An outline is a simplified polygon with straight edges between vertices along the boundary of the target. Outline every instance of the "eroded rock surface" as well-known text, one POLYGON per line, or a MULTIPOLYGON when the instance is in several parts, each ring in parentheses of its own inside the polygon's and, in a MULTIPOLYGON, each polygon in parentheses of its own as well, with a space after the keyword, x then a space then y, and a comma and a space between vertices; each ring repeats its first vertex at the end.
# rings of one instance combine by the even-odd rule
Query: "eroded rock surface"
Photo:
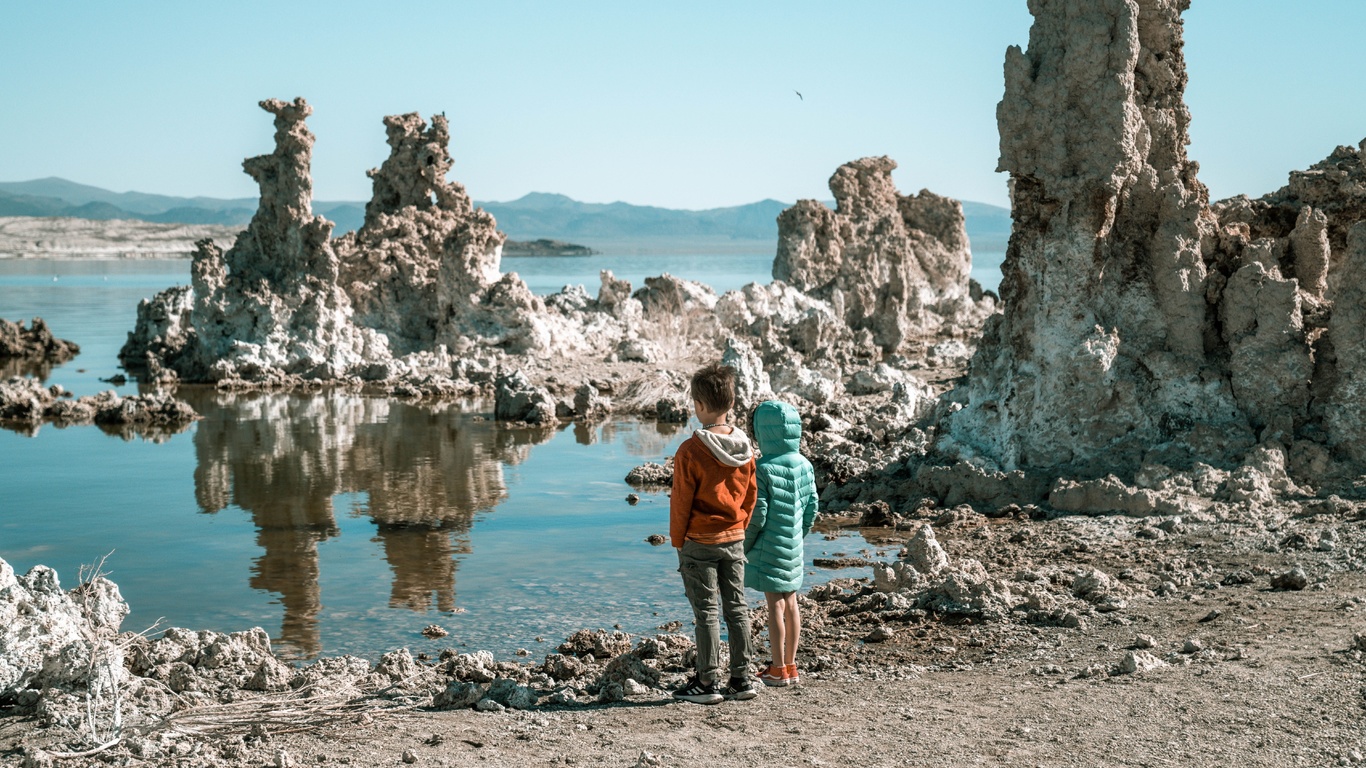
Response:
POLYGON ((895 351, 911 338, 972 331, 991 310, 991 304, 980 308, 970 295, 971 255, 960 202, 925 191, 913 196, 900 195, 890 177, 897 163, 886 156, 859 159, 839 167, 828 183, 837 205, 833 211, 813 200, 803 200, 779 215, 779 245, 773 268, 773 277, 830 304, 851 328, 871 330, 873 341, 886 351, 895 351))
POLYGON ((13 322, 0 318, 0 375, 6 376, 23 375, 34 375, 45 379, 52 367, 72 359, 80 352, 79 344, 56 338, 42 318, 34 317, 26 328, 23 321, 13 322))
POLYGON ((1195 460, 1234 467, 1255 444, 1269 443, 1298 454, 1314 452, 1305 442, 1360 464, 1361 426, 1357 358, 1365 355, 1354 292, 1365 239, 1356 228, 1365 208, 1360 149, 1340 148, 1325 162, 1292 177, 1289 186, 1255 202, 1242 198, 1212 206, 1187 154, 1189 113, 1182 99, 1186 82, 1180 13, 1187 4, 1170 0, 1127 0, 1102 4, 1060 0, 1030 5, 1035 18, 1027 51, 1011 48, 1006 57, 1006 94, 997 111, 1002 136, 1000 168, 1012 174, 1014 227, 1000 284, 1004 313, 988 321, 964 391, 964 406, 948 423, 958 456, 975 456, 1003 470, 1036 469, 1095 477, 1111 471, 1127 476, 1149 461, 1187 469, 1195 460))
POLYGON ((23 576, 17 576, 9 564, 0 558, 0 700, 13 699, 27 689, 88 687, 95 684, 114 685, 121 683, 125 676, 122 650, 114 641, 122 621, 129 611, 115 584, 103 578, 97 578, 68 592, 62 589, 56 572, 44 566, 36 566, 23 576))
POLYGON ((181 289, 170 289, 139 309, 139 323, 119 357, 127 369, 159 378, 164 371, 189 382, 292 375, 308 378, 340 378, 361 362, 388 357, 385 337, 353 324, 351 301, 339 285, 339 262, 330 240, 332 223, 312 213, 310 163, 314 138, 304 121, 313 110, 302 98, 289 102, 271 98, 259 105, 275 116, 275 151, 245 160, 242 168, 260 184, 260 205, 248 227, 226 253, 211 241, 200 242, 192 266, 193 300, 181 289))
POLYGON ((519 352, 544 346, 549 340, 534 319, 545 307, 514 275, 504 276, 499 269, 504 238, 491 214, 475 208, 463 185, 445 180, 454 163, 448 151, 449 127, 445 115, 432 116, 430 127, 416 112, 384 118, 391 154, 379 168, 368 171, 374 185, 362 228, 334 243, 341 260, 341 283, 354 304, 358 324, 384 332, 395 352, 406 353, 444 345, 452 349, 466 347, 466 336, 481 336, 487 341, 519 352))
POLYGON ((36 380, 25 377, 14 377, 0 383, 0 426, 33 435, 41 424, 50 422, 58 426, 96 423, 108 431, 119 433, 127 432, 154 438, 182 431, 200 417, 189 404, 163 391, 124 397, 111 390, 92 396, 76 398, 59 385, 45 387, 36 380))

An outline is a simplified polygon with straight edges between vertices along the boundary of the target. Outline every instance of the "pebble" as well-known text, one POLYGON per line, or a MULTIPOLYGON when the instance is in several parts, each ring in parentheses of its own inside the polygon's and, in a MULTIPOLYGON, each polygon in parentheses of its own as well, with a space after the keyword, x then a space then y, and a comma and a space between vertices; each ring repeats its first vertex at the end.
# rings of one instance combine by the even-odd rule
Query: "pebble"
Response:
POLYGON ((1155 638, 1150 635, 1142 634, 1138 634, 1133 642, 1132 647, 1135 649, 1140 649, 1145 650, 1157 647, 1157 642, 1155 638))
POLYGON ((477 711, 495 713, 505 711, 506 707, 491 699, 485 698, 478 701, 474 706, 477 711))
POLYGON ((625 499, 629 505, 635 506, 639 502, 640 498, 638 494, 632 493, 626 496, 625 499))
POLYGON ((868 643, 879 643, 884 642, 890 639, 895 635, 895 631, 889 627, 883 626, 877 626, 870 633, 863 638, 863 642, 868 643))
POLYGON ((1149 671, 1167 665, 1151 653, 1140 651, 1129 651, 1119 665, 1122 674, 1131 674, 1149 671))
POLYGON ((1296 591, 1305 589, 1309 583, 1308 576, 1302 568, 1296 567, 1283 573, 1273 576, 1271 580, 1271 588, 1278 590, 1296 591))
POLYGON ((421 630, 421 634, 432 639, 444 637, 448 635, 448 631, 436 624, 431 624, 421 630))
POLYGON ((413 750, 409 749, 404 751, 401 758, 404 763, 412 764, 418 762, 418 756, 413 750))
POLYGON ((1181 652, 1184 654, 1193 654, 1204 650, 1204 645, 1202 641, 1197 638, 1192 637, 1185 640, 1181 652))

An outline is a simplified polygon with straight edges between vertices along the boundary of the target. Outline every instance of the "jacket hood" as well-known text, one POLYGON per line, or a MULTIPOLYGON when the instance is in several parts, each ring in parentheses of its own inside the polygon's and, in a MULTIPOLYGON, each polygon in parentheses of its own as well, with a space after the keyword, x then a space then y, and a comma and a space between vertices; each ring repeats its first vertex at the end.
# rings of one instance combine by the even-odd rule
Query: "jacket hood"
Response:
POLYGON ((719 462, 726 466, 737 467, 743 466, 750 461, 754 453, 753 448, 748 438, 742 430, 732 427, 731 434, 720 434, 703 429, 695 431, 695 436, 706 447, 719 462))
POLYGON ((775 456, 799 451, 802 430, 800 416, 794 407, 784 402, 770 400, 762 403, 754 410, 753 421, 754 432, 761 453, 765 456, 775 456))

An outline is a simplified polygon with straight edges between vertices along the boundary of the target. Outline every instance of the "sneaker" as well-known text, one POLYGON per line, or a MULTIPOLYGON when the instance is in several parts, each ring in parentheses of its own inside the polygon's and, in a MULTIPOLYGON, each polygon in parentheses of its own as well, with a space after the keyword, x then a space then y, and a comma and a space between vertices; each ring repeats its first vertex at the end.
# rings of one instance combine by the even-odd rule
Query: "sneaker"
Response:
POLYGON ((758 694, 752 683, 748 678, 732 677, 729 681, 729 685, 720 691, 724 699, 731 700, 738 700, 742 701, 756 698, 758 694))
POLYGON ((681 687, 673 692, 673 699, 701 704, 715 704, 723 701, 724 697, 717 689, 714 683, 703 684, 698 677, 693 676, 681 687))
POLYGON ((798 667, 794 664, 784 666, 784 674, 788 681, 788 684, 798 684, 800 681, 800 677, 798 667))
POLYGON ((776 665, 771 664, 758 676, 760 681, 765 685, 771 687, 782 687, 790 685, 791 681, 787 676, 787 667, 780 665, 776 665))

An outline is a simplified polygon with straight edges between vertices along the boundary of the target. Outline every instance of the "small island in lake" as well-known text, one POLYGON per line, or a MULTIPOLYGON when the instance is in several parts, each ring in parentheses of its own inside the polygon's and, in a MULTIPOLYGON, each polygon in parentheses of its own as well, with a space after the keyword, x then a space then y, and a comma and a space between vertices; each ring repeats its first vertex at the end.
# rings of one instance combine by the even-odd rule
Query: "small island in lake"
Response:
POLYGON ((568 256, 584 256, 595 255, 599 252, 582 245, 551 239, 542 238, 530 241, 519 241, 507 240, 503 247, 503 254, 509 256, 563 257, 568 256))

